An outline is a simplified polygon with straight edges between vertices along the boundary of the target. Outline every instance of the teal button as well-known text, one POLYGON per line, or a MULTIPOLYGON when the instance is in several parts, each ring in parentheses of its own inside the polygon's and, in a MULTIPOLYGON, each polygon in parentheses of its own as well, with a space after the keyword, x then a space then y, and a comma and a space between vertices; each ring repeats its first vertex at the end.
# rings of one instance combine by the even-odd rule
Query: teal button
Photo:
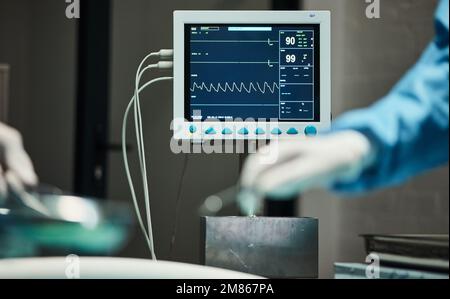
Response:
POLYGON ((197 132, 197 130, 196 126, 192 125, 189 127, 189 132, 193 134, 193 133, 197 132))
POLYGON ((296 135, 298 134, 298 130, 294 128, 290 128, 287 132, 287 134, 292 135, 296 135))
POLYGON ((223 135, 231 135, 233 133, 231 129, 228 128, 224 128, 222 132, 223 135))
POLYGON ((211 127, 209 128, 205 131, 205 134, 210 135, 215 135, 216 133, 215 129, 211 127))
POLYGON ((316 136, 318 132, 317 131, 316 127, 312 126, 307 126, 304 131, 305 135, 308 136, 316 136))
POLYGON ((271 132, 272 135, 281 135, 282 133, 281 129, 277 128, 274 128, 271 132))
POLYGON ((255 134, 257 135, 261 135, 265 134, 265 132, 262 128, 258 128, 255 130, 255 134))
POLYGON ((249 130, 247 128, 243 128, 239 130, 238 133, 238 134, 243 135, 247 135, 249 134, 249 130))

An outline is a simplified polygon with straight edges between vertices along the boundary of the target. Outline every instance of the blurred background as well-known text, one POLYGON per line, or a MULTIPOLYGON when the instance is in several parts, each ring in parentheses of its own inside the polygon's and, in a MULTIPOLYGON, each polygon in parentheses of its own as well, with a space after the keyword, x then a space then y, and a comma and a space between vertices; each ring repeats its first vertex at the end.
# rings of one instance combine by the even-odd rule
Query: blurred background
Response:
MULTIPOLYGON (((176 0, 160 1, 138 0, 81 0, 81 16, 79 20, 65 18, 67 3, 63 0, 0 0, 0 63, 9 65, 9 90, 8 123, 22 132, 26 147, 33 160, 41 181, 81 195, 96 196, 108 200, 131 201, 120 150, 120 132, 124 110, 132 94, 136 68, 143 57, 151 51, 172 47, 172 11, 186 9, 235 10, 300 9, 323 9, 332 11, 332 100, 334 117, 349 109, 367 106, 382 97, 415 61, 433 36, 433 16, 437 1, 409 0, 381 1, 381 19, 366 19, 366 1, 344 0, 308 0, 300 1, 278 0, 176 0)), ((200 224, 197 208, 206 197, 235 183, 239 177, 240 160, 238 155, 226 154, 214 155, 196 154, 190 155, 182 188, 182 199, 178 224, 175 223, 175 203, 184 161, 183 156, 173 154, 170 149, 172 109, 172 84, 162 83, 144 95, 143 107, 146 148, 148 152, 151 199, 157 253, 159 258, 194 263, 200 262, 200 224), (175 224, 178 228, 173 250, 169 249, 175 224)), ((398 187, 374 193, 362 198, 340 198, 326 192, 310 192, 299 199, 298 215, 318 217, 320 222, 320 277, 332 277, 334 261, 361 262, 365 256, 363 241, 358 235, 365 233, 448 233, 449 223, 449 168, 443 167, 398 187)), ((137 228, 129 245, 121 251, 121 256, 150 257, 143 238, 137 228)), ((137 169, 137 163, 132 163, 133 169, 137 169)))

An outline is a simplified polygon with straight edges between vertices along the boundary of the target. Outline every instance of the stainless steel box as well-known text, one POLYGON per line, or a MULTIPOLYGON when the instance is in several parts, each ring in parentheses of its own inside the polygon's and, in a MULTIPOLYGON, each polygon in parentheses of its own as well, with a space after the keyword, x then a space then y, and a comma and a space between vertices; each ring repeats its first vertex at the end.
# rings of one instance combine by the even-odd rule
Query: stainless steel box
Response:
POLYGON ((202 261, 205 265, 240 271, 270 278, 318 278, 318 220, 313 218, 281 218, 259 217, 203 217, 201 221, 202 237, 202 261))

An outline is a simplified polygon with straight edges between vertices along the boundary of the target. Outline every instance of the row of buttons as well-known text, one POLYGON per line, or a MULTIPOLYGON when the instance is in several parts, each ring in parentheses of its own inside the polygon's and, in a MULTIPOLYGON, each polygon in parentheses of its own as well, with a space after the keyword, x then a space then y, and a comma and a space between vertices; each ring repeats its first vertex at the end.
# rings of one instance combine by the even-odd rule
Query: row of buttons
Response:
MULTIPOLYGON (((312 126, 307 126, 304 130, 304 134, 307 136, 313 136, 317 135, 317 131, 316 127, 312 126)), ((217 134, 216 130, 212 127, 211 127, 204 131, 206 135, 213 135, 217 134)), ((299 134, 298 130, 294 128, 291 128, 286 131, 286 134, 291 135, 297 135, 299 134)), ((248 135, 251 133, 250 132, 247 128, 243 127, 245 128, 241 128, 238 132, 239 135, 248 135)), ((222 135, 229 135, 234 134, 232 130, 228 128, 224 128, 222 131, 222 135)), ((271 132, 272 135, 279 135, 283 134, 282 130, 278 128, 274 128, 271 132)), ((265 130, 261 128, 257 128, 255 131, 255 135, 262 135, 266 134, 265 130)), ((192 124, 189 128, 189 132, 193 134, 197 132, 197 127, 193 125, 192 124)))

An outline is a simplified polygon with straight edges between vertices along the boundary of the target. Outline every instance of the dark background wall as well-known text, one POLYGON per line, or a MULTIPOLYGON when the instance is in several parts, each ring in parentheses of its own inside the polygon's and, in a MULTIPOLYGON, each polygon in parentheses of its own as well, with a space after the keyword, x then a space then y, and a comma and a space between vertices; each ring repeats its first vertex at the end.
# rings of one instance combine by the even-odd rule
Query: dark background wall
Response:
POLYGON ((9 120, 11 124, 22 132, 26 147, 32 157, 41 181, 50 183, 71 191, 72 185, 74 142, 74 128, 76 61, 76 22, 65 18, 66 5, 64 1, 56 0, 0 0, 0 63, 8 63, 11 67, 11 78, 9 120))
MULTIPOLYGON (((66 190, 73 191, 74 145, 77 54, 77 21, 66 19, 64 13, 66 5, 63 0, 0 0, 0 62, 11 64, 11 95, 10 116, 11 124, 20 130, 42 181, 56 185, 66 190)), ((381 1, 381 20, 367 20, 364 14, 365 1, 343 0, 306 0, 305 4, 307 9, 328 9, 332 11, 332 53, 333 111, 335 116, 351 108, 366 106, 383 96, 417 58, 433 34, 432 17, 437 1, 405 0, 381 1)), ((362 261, 364 257, 363 245, 357 234, 371 232, 402 233, 448 233, 448 167, 444 167, 409 182, 403 186, 371 194, 358 199, 341 199, 322 191, 305 194, 300 203, 299 215, 320 217, 320 277, 331 277, 333 261, 362 261)), ((172 86, 166 81, 144 93, 143 100, 145 139, 148 152, 151 197, 158 257, 162 258, 197 263, 199 256, 199 225, 197 207, 205 197, 232 184, 238 179, 239 159, 234 155, 193 155, 189 157, 175 249, 172 255, 169 250, 171 234, 175 223, 175 200, 184 157, 172 154, 169 147, 170 133, 169 126, 172 115, 172 86)), ((216 0, 174 1, 112 0, 110 84, 110 141, 119 142, 123 112, 132 94, 135 71, 139 62, 146 53, 162 48, 170 48, 172 44, 172 11, 176 9, 270 9, 270 2, 257 0, 234 1, 216 0)), ((110 153, 107 196, 112 200, 130 200, 120 153, 110 153)), ((121 254, 126 256, 149 257, 142 237, 136 229, 131 242, 121 254)))

